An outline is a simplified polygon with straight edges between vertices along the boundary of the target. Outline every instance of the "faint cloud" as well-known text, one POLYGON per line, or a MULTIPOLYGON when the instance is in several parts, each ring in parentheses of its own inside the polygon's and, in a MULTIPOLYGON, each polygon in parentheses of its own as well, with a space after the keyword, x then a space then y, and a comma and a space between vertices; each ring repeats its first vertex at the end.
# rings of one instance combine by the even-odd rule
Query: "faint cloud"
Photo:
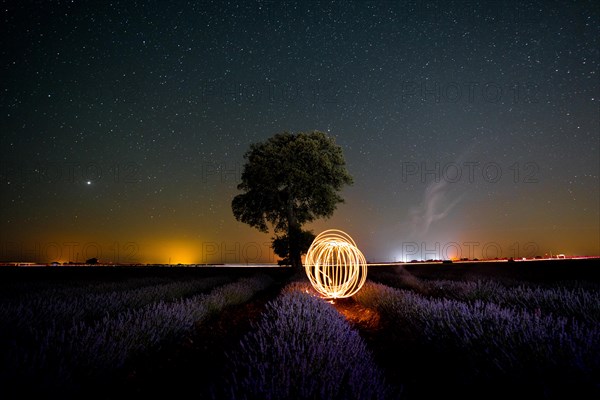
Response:
POLYGON ((439 182, 434 182, 427 186, 420 205, 411 208, 409 212, 412 229, 412 236, 422 238, 427 235, 432 224, 447 217, 451 211, 462 199, 464 194, 454 199, 448 199, 448 183, 443 180, 439 182))

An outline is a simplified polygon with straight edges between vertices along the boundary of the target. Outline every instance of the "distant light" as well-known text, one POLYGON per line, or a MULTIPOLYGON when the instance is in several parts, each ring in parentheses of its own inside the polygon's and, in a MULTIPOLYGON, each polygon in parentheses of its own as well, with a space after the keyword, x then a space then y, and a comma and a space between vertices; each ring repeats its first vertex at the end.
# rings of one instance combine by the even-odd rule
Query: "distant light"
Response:
POLYGON ((324 231, 317 236, 308 250, 305 260, 305 271, 315 290, 328 299, 350 297, 360 290, 366 280, 367 270, 366 259, 351 237, 343 231, 333 229, 324 231))
POLYGON ((87 181, 87 185, 91 185, 91 181, 87 181))

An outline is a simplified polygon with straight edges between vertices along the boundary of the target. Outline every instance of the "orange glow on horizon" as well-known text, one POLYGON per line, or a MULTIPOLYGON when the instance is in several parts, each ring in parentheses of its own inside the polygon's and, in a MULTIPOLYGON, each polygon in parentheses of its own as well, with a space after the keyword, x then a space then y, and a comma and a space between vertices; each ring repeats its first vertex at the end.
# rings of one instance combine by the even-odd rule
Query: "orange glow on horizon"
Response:
POLYGON ((190 241, 185 241, 158 241, 150 247, 148 253, 142 255, 146 263, 175 264, 191 264, 200 263, 201 257, 201 244, 190 241))

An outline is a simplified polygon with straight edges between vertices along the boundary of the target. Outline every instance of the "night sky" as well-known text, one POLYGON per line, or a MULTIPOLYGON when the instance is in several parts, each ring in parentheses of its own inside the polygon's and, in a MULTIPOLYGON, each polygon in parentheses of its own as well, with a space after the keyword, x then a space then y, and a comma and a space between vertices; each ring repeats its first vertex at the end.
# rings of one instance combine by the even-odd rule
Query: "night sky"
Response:
POLYGON ((318 130, 331 134, 342 147, 355 184, 343 190, 345 201, 330 220, 321 220, 309 226, 316 233, 332 227, 349 232, 370 262, 453 257, 528 257, 547 254, 600 255, 600 86, 599 82, 600 14, 599 2, 443 1, 230 2, 76 1, 3 2, 1 9, 0 152, 0 261, 83 261, 94 256, 105 262, 188 263, 276 261, 268 247, 269 237, 235 220, 230 207, 249 145, 279 133, 318 130))

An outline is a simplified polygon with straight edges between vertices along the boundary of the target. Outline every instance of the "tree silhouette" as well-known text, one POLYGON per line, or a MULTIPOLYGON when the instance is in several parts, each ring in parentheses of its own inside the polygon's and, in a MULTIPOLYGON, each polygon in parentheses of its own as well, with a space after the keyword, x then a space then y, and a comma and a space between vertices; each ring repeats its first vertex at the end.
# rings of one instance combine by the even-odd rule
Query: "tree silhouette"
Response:
MULTIPOLYGON (((290 264, 291 262, 289 252, 289 242, 287 233, 282 235, 277 235, 272 238, 272 247, 275 254, 283 259, 278 263, 283 264, 290 264)), ((300 255, 306 254, 315 237, 314 233, 311 231, 300 230, 298 238, 298 244, 300 255)))
POLYGON ((235 218, 263 232, 268 232, 267 222, 271 224, 276 234, 283 233, 287 236, 289 261, 293 267, 301 267, 301 241, 303 236, 302 225, 318 218, 330 218, 338 204, 344 201, 338 193, 344 185, 351 185, 353 180, 346 168, 342 150, 331 137, 322 132, 314 132, 292 134, 287 132, 277 134, 263 142, 252 144, 249 151, 243 156, 246 160, 238 189, 244 192, 235 196, 232 202, 232 208, 235 218))

